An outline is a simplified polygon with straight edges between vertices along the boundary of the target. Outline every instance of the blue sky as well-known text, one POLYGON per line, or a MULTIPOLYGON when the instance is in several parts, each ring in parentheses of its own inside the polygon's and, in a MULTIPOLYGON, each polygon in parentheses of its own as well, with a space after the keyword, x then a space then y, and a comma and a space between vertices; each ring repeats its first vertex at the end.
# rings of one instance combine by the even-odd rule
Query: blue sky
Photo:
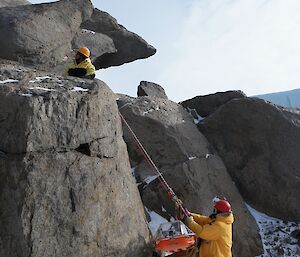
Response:
MULTIPOLYGON (((111 87, 114 92, 136 96, 137 87, 141 80, 153 81, 164 87, 169 98, 175 101, 181 101, 195 96, 236 89, 244 91, 248 96, 259 94, 289 90, 300 87, 300 15, 300 0, 162 0, 154 0, 150 1, 140 0, 93 0, 94 6, 109 13, 128 29, 140 35, 157 49, 157 54, 152 57, 121 66, 98 71, 97 77, 103 80, 111 87)), ((41 1, 30 1, 36 3, 41 1)))

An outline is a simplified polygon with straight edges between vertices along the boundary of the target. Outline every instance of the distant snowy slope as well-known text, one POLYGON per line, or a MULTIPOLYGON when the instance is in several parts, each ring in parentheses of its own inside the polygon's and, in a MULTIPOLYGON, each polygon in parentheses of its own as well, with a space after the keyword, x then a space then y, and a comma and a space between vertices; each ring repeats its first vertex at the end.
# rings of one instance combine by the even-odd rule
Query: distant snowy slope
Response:
POLYGON ((262 95, 258 95, 255 97, 258 97, 262 99, 267 100, 275 104, 283 106, 290 108, 300 108, 300 89, 293 89, 295 90, 281 92, 275 93, 266 94, 262 95))

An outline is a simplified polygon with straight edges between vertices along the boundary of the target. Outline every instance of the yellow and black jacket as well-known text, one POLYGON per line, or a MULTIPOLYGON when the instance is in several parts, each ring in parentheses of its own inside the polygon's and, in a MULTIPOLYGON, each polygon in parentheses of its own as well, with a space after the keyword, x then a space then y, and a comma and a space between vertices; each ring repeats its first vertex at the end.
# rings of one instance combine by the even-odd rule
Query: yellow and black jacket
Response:
POLYGON ((69 65, 67 71, 66 70, 66 75, 78 77, 83 78, 94 79, 95 77, 95 68, 93 64, 91 62, 90 58, 86 58, 85 60, 78 64, 75 62, 69 65))

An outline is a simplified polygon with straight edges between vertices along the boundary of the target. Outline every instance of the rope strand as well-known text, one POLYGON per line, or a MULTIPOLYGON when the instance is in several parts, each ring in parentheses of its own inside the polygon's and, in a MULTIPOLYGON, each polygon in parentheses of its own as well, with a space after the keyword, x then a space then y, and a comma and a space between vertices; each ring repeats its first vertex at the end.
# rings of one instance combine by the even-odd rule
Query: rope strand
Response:
POLYGON ((183 207, 181 202, 172 189, 168 184, 164 178, 162 174, 157 167, 145 149, 136 135, 121 113, 119 112, 121 119, 131 134, 137 147, 140 151, 145 159, 156 175, 157 175, 161 185, 165 189, 167 193, 169 198, 175 202, 180 208, 185 215, 188 216, 188 213, 184 207, 183 207))

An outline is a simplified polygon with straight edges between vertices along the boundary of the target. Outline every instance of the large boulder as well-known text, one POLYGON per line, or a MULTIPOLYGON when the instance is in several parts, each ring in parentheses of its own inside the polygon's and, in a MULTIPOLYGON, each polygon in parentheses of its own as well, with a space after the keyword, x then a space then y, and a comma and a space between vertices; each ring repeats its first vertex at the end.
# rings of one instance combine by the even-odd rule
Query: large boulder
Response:
MULTIPOLYGON (((204 136, 199 131, 192 118, 183 107, 169 100, 161 98, 142 97, 134 98, 119 96, 118 104, 120 111, 145 148, 168 183, 189 210, 208 215, 212 212, 212 198, 217 195, 224 196, 232 202, 235 218, 234 229, 234 251, 235 255, 252 257, 260 254, 262 250, 257 225, 245 206, 244 201, 229 175, 222 161, 216 152, 212 149, 204 136)), ((128 150, 132 167, 140 187, 140 191, 144 204, 149 210, 153 210, 168 219, 175 216, 174 206, 165 189, 160 183, 157 175, 145 160, 140 151, 136 147, 136 143, 124 124, 124 136, 128 150)))
POLYGON ((18 61, 28 64, 35 65, 40 68, 46 68, 53 67, 59 63, 63 62, 65 57, 71 50, 71 42, 78 30, 82 22, 90 18, 93 11, 93 7, 90 0, 62 0, 57 2, 41 4, 10 7, 5 7, 0 9, 0 31, 1 35, 0 44, 0 58, 18 61))
POLYGON ((238 98, 243 98, 247 96, 241 91, 228 91, 226 92, 220 92, 213 94, 201 96, 197 96, 191 99, 187 100, 184 101, 180 103, 183 107, 191 109, 195 109, 198 114, 202 117, 204 117, 208 116, 214 112, 221 106, 227 102, 233 99, 238 98))
POLYGON ((18 61, 27 65, 32 65, 39 69, 46 70, 50 70, 56 73, 60 73, 64 72, 66 65, 74 59, 74 51, 80 47, 85 46, 89 47, 91 51, 93 61, 97 69, 120 65, 139 59, 146 58, 155 54, 156 50, 138 35, 127 30, 108 14, 97 9, 94 9, 90 0, 61 0, 56 2, 22 6, 15 6, 26 4, 28 1, 21 1, 3 2, 1 6, 11 6, 0 9, 0 32, 2 36, 0 40, 0 58, 11 60, 18 61))
POLYGON ((90 20, 84 22, 81 26, 82 29, 86 29, 98 33, 103 34, 107 36, 112 39, 115 47, 117 51, 113 52, 108 49, 108 51, 102 55, 94 57, 94 62, 96 69, 105 68, 112 66, 116 66, 121 65, 125 63, 131 62, 138 59, 148 58, 156 53, 156 49, 147 43, 146 41, 136 34, 127 30, 121 25, 117 23, 116 19, 115 19, 107 13, 99 10, 95 8, 93 14, 90 20))
POLYGON ((147 96, 155 98, 163 98, 168 99, 168 98, 165 92, 164 88, 157 84, 152 82, 145 81, 141 81, 139 86, 138 87, 138 91, 137 93, 138 97, 143 96, 147 96))
POLYGON ((269 103, 263 100, 256 98, 242 98, 235 99, 225 104, 199 124, 199 129, 208 139, 222 158, 230 174, 242 195, 246 201, 257 209, 272 216, 287 220, 295 220, 300 221, 300 211, 299 207, 300 195, 300 164, 299 160, 300 148, 300 112, 296 110, 292 111, 269 103))
POLYGON ((14 6, 21 5, 25 5, 32 4, 29 1, 25 0, 1 0, 0 5, 0 9, 1 7, 14 6))
POLYGON ((133 177, 131 173, 126 146, 122 138, 122 129, 114 94, 104 83, 98 80, 87 80, 72 78, 62 78, 13 65, 0 65, 0 132, 1 138, 0 153, 0 256, 11 257, 48 257, 52 256, 71 257, 118 256, 123 257, 132 256, 136 257, 147 256, 149 233, 142 203, 133 177))

